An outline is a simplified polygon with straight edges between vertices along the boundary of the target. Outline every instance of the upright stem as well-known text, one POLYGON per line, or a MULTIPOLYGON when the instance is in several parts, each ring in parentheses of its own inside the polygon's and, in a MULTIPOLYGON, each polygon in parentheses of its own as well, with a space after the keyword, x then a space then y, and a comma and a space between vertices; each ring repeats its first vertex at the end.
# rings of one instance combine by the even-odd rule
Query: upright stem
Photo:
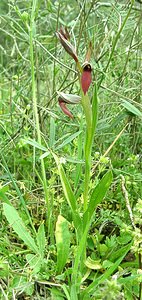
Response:
POLYGON ((85 147, 85 152, 84 150, 85 156, 85 171, 84 190, 83 197, 84 199, 84 212, 86 211, 87 207, 88 199, 88 195, 90 179, 91 160, 92 141, 92 112, 90 100, 88 96, 82 93, 82 105, 84 110, 86 121, 86 128, 85 147))
MULTIPOLYGON (((35 121, 35 125, 37 136, 38 142, 41 146, 42 143, 42 139, 41 136, 39 118, 37 106, 36 87, 35 73, 34 56, 34 49, 33 45, 34 41, 35 23, 35 15, 37 4, 37 0, 33 0, 33 3, 31 17, 29 33, 30 33, 30 55, 31 69, 32 87, 32 93, 33 105, 33 109, 35 121)), ((43 187, 45 195, 45 199, 47 206, 48 213, 49 213, 49 209, 48 192, 46 179, 46 175, 44 161, 45 160, 41 159, 41 167, 42 175, 43 187)))

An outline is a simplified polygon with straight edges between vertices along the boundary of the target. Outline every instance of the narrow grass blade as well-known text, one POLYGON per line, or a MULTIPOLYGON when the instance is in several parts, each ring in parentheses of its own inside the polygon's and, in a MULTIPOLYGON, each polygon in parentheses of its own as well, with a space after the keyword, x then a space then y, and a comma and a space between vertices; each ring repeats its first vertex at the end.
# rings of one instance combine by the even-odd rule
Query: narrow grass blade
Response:
POLYGON ((30 234, 21 218, 16 210, 13 206, 9 205, 6 203, 4 203, 3 206, 4 214, 8 221, 10 225, 17 234, 18 235, 20 239, 22 239, 29 249, 35 253, 39 253, 38 247, 36 245, 34 240, 30 234))
POLYGON ((71 300, 68 290, 67 286, 64 284, 63 283, 62 288, 66 296, 67 300, 71 300))
POLYGON ((130 112, 134 115, 138 116, 138 117, 142 118, 142 114, 139 109, 134 106, 134 105, 129 102, 125 100, 124 99, 122 103, 123 107, 124 107, 130 112))
POLYGON ((40 150, 46 151, 47 153, 48 149, 47 148, 41 145, 37 142, 35 140, 29 139, 23 139, 23 142, 32 146, 40 150))
POLYGON ((50 120, 50 129, 49 142, 49 146, 52 148, 55 142, 55 121, 53 117, 51 115, 50 120))
POLYGON ((57 254, 57 272, 59 275, 62 271, 67 261, 69 253, 70 245, 70 235, 68 225, 68 223, 66 219, 60 215, 59 214, 58 219, 56 225, 55 236, 56 240, 57 254))

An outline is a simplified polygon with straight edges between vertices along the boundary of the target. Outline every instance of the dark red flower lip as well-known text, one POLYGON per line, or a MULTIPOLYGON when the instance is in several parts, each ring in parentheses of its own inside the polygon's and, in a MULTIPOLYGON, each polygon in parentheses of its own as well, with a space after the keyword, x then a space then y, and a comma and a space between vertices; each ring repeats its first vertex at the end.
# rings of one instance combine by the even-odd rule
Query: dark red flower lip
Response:
POLYGON ((91 73, 92 69, 91 64, 87 61, 82 65, 83 71, 81 77, 81 86, 85 96, 86 92, 87 93, 89 88, 92 81, 92 78, 91 73))

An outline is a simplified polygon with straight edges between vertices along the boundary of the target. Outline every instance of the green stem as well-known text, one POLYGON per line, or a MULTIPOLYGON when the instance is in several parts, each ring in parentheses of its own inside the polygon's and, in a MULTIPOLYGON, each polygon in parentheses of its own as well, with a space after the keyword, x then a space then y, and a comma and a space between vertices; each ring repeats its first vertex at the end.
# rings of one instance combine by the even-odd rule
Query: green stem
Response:
MULTIPOLYGON (((32 86, 32 93, 33 105, 33 109, 35 121, 35 125, 37 136, 38 142, 41 146, 42 142, 40 127, 39 117, 37 105, 36 88, 35 72, 34 57, 34 47, 33 45, 34 41, 35 23, 35 16, 37 5, 37 0, 33 0, 32 12, 31 13, 30 32, 29 30, 30 36, 30 56, 31 68, 32 86)), ((45 199, 47 206, 47 210, 49 214, 49 209, 48 192, 47 185, 45 168, 44 161, 45 160, 41 159, 41 165, 42 177, 43 187, 45 195, 45 199)))
POLYGON ((82 105, 84 110, 86 121, 86 128, 85 147, 85 152, 84 150, 85 158, 85 171, 84 190, 83 196, 84 200, 84 212, 86 211, 87 207, 88 199, 88 195, 90 179, 91 160, 92 140, 93 142, 92 129, 92 110, 90 100, 88 96, 89 95, 84 95, 82 92, 82 105))

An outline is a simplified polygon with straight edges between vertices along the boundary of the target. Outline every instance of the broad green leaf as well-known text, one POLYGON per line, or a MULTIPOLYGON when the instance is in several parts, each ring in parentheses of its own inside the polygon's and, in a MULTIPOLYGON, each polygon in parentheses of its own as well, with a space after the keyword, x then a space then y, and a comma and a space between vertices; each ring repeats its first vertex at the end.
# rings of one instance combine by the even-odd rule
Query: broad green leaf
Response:
MULTIPOLYGON (((9 265, 8 261, 4 260, 4 257, 3 260, 1 257, 0 259, 0 277, 1 279, 7 277, 9 274, 9 265)), ((2 253, 2 248, 1 251, 2 253)))
POLYGON ((76 292, 77 288, 75 284, 72 284, 71 287, 71 294, 70 299, 73 300, 78 300, 78 299, 77 290, 76 292))
POLYGON ((87 234, 89 229, 89 225, 90 225, 88 221, 87 223, 81 237, 79 241, 79 244, 77 250, 75 259, 72 273, 72 283, 76 283, 78 275, 78 268, 80 264, 80 268, 83 263, 84 265, 83 259, 84 261, 84 256, 83 254, 85 249, 86 243, 87 234))
POLYGON ((20 217, 18 213, 14 207, 5 203, 3 204, 4 214, 8 221, 10 225, 13 229, 18 235, 20 239, 22 239, 29 249, 33 251, 35 253, 39 253, 39 251, 36 245, 34 240, 31 236, 24 223, 20 217))
POLYGON ((57 254, 57 272, 59 275, 62 271, 67 261, 69 253, 70 245, 70 235, 68 225, 68 223, 66 219, 60 215, 59 214, 58 219, 56 225, 55 236, 56 240, 57 254))
POLYGON ((139 109, 134 106, 134 105, 129 102, 125 100, 123 100, 122 104, 128 111, 137 116, 142 118, 142 114, 139 109))
POLYGON ((37 236, 36 235, 37 241, 37 243, 39 250, 41 256, 44 256, 45 248, 46 241, 45 237, 45 233, 44 224, 41 224, 38 229, 37 236))
POLYGON ((87 210, 86 211, 84 215, 84 224, 86 224, 86 219, 87 217, 90 221, 96 207, 100 204, 104 197, 107 191, 111 184, 112 180, 112 172, 110 171, 108 171, 103 177, 94 189, 90 198, 90 199, 87 210))
POLYGON ((142 282, 142 274, 137 274, 135 275, 131 275, 127 277, 123 278, 118 278, 118 282, 121 284, 125 284, 126 283, 131 282, 131 284, 136 284, 136 280, 138 284, 139 283, 142 282))

